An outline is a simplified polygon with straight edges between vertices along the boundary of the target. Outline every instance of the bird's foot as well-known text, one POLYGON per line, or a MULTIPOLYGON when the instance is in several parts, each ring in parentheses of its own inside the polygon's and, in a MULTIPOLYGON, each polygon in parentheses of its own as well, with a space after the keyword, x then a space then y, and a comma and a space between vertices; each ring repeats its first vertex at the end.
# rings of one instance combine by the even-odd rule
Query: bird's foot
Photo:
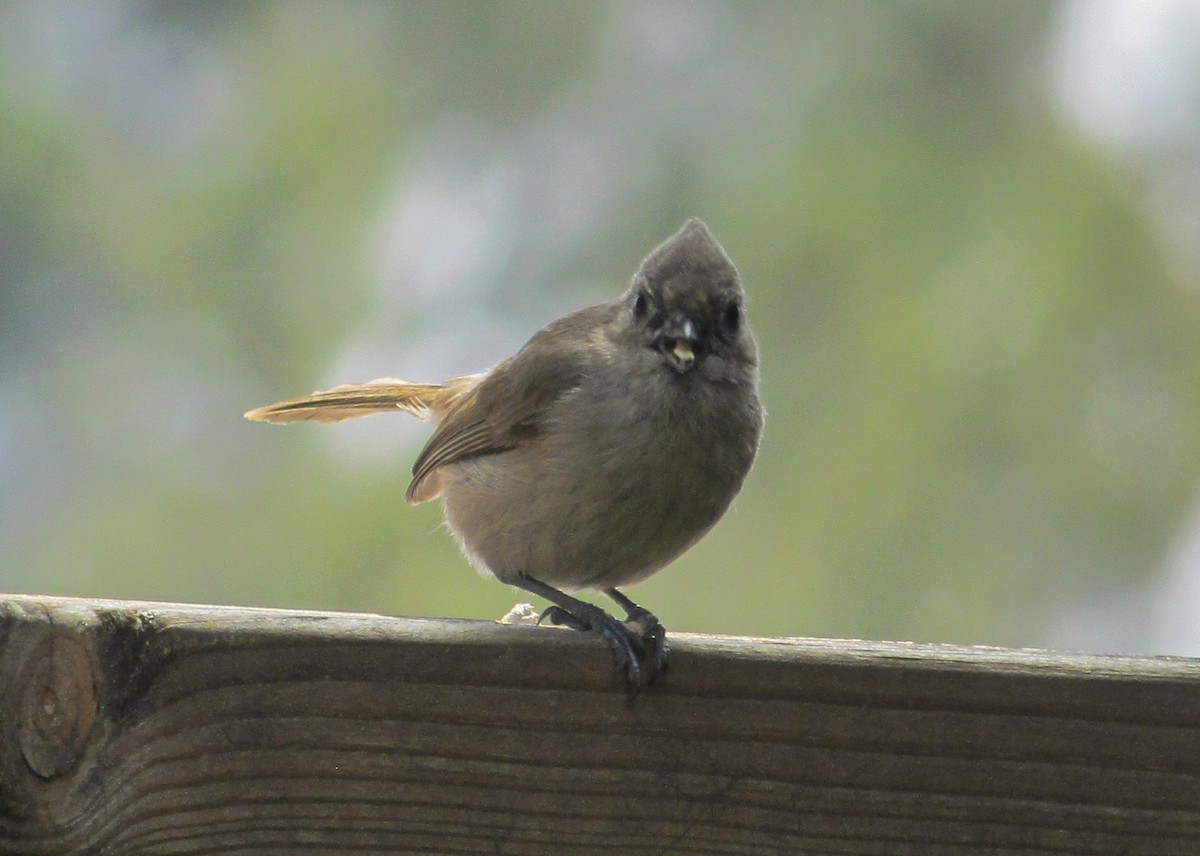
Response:
POLYGON ((653 684, 667 669, 669 648, 665 628, 656 616, 639 605, 630 611, 623 624, 638 636, 646 653, 645 658, 649 667, 646 677, 646 686, 653 684))
MULTIPOLYGON (((553 625, 564 626, 575 630, 595 632, 607 640, 612 648, 618 669, 626 673, 630 695, 636 694, 643 685, 642 662, 646 655, 645 635, 636 623, 632 628, 628 622, 622 622, 591 603, 581 602, 570 611, 554 604, 546 608, 539 618, 539 623, 546 621, 553 625)), ((651 674, 647 683, 652 682, 656 674, 651 674)), ((665 651, 665 636, 661 642, 665 651)))
POLYGON ((649 671, 646 684, 650 685, 667 670, 669 649, 665 629, 656 616, 633 601, 615 587, 603 590, 626 612, 626 626, 635 632, 642 641, 644 648, 648 651, 649 671))

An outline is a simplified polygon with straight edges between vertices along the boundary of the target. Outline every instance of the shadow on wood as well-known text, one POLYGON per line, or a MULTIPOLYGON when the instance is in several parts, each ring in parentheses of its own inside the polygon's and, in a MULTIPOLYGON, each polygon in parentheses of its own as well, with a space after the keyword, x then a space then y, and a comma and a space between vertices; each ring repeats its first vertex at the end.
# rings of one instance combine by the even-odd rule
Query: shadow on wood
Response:
POLYGON ((0 852, 7 854, 555 853, 722 854, 1129 854, 1193 856, 1200 852, 1200 662, 1183 659, 1106 657, 927 645, 673 635, 672 667, 664 681, 629 704, 605 642, 566 631, 462 621, 13 596, 0 600, 0 852))

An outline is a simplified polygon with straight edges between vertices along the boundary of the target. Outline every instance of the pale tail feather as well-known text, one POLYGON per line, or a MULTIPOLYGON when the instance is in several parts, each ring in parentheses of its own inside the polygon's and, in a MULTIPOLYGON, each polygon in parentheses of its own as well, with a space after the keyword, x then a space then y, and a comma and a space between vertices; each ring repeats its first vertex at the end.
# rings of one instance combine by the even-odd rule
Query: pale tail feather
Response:
POLYGON ((451 379, 444 384, 413 383, 393 378, 383 378, 360 384, 347 384, 250 410, 244 414, 246 419, 280 424, 298 421, 330 423, 371 414, 398 410, 410 413, 424 420, 436 423, 450 406, 476 385, 482 374, 451 379))

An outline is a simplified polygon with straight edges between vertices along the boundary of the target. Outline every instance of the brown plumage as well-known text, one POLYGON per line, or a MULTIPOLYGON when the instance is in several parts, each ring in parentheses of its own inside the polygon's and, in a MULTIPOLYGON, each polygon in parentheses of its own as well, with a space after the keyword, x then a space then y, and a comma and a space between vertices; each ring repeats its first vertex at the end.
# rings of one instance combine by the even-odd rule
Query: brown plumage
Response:
POLYGON ((649 659, 649 681, 665 668, 668 645, 660 622, 616 589, 652 575, 685 551, 714 525, 735 497, 755 456, 763 418, 758 396, 757 348, 744 316, 743 291, 737 271, 703 223, 692 219, 646 258, 628 291, 616 300, 574 312, 547 325, 516 353, 487 372, 433 384, 387 379, 341 386, 249 411, 246 418, 267 422, 335 421, 380 412, 405 410, 437 426, 415 463, 406 499, 411 503, 442 497, 450 528, 476 568, 553 602, 542 618, 579 629, 598 631, 610 641, 634 689, 642 683, 642 659, 649 659), (594 588, 611 596, 628 614, 623 623, 563 590, 594 588))

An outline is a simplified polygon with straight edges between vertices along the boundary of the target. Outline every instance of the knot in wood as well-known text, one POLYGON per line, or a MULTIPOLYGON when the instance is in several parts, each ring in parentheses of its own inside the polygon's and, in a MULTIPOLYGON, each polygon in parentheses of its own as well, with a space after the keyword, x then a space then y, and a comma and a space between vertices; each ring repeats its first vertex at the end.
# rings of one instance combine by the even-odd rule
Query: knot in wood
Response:
POLYGON ((84 645, 74 637, 54 631, 34 647, 21 673, 17 729, 20 748, 28 767, 41 778, 50 780, 74 769, 87 745, 96 719, 97 699, 92 661, 84 645))

